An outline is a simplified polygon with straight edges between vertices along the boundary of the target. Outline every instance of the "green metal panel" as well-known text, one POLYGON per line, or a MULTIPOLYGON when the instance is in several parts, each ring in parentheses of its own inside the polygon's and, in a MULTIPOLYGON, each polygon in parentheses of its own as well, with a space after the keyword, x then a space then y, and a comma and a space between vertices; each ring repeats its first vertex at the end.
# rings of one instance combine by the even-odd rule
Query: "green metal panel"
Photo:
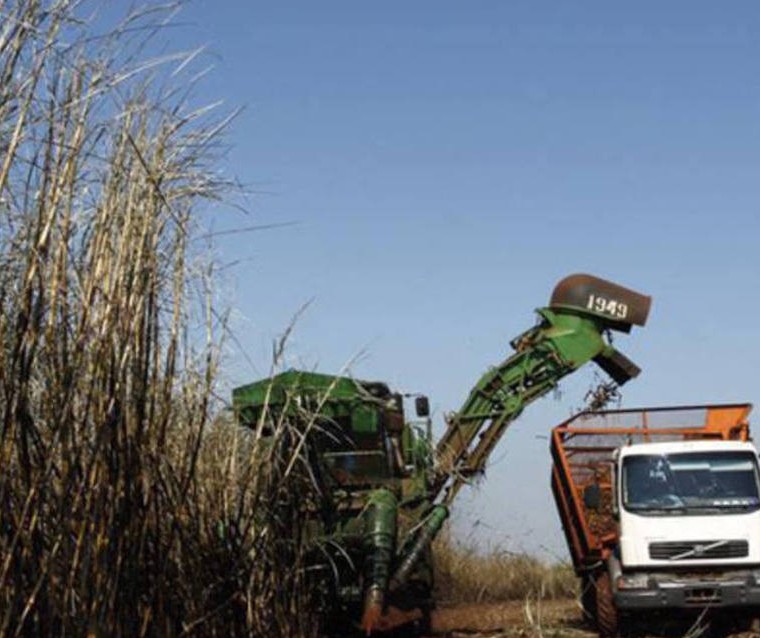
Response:
POLYGON ((378 431, 379 410, 368 401, 387 399, 391 394, 386 384, 355 380, 349 377, 328 375, 296 370, 291 370, 269 378, 235 388, 232 393, 233 410, 240 424, 249 427, 255 427, 265 409, 277 415, 296 416, 305 411, 313 411, 324 417, 351 417, 352 429, 357 432, 369 433, 378 431))
POLYGON ((360 390, 357 386, 370 385, 384 385, 358 381, 348 377, 338 376, 295 370, 290 370, 274 376, 249 384, 234 389, 232 393, 234 407, 261 407, 266 404, 273 405, 282 405, 286 403, 288 394, 314 397, 328 395, 332 401, 350 401, 358 398, 360 390))
POLYGON ((351 424, 353 432, 369 433, 373 433, 378 431, 380 416, 379 412, 376 406, 359 403, 353 406, 351 413, 351 424))

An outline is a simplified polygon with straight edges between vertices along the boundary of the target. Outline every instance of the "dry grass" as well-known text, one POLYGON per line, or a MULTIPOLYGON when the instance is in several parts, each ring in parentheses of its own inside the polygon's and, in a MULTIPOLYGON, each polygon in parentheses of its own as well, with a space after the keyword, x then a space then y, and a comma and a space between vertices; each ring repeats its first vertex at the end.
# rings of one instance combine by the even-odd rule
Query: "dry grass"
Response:
MULTIPOLYGON (((214 396, 224 322, 211 306, 213 269, 198 252, 197 212, 202 202, 222 198, 228 185, 212 171, 224 125, 206 109, 189 107, 193 83, 175 84, 189 66, 194 54, 145 60, 141 53, 174 8, 166 5, 133 12, 107 33, 94 33, 79 0, 0 0, 0 469, 0 636, 277 636, 298 638, 317 635, 314 610, 320 590, 306 580, 304 507, 319 497, 310 474, 305 432, 316 424, 308 414, 299 419, 300 427, 266 418, 273 435, 264 442, 263 428, 245 432, 219 417, 214 396)), ((444 540, 438 543, 438 577, 442 598, 478 601, 566 595, 575 585, 567 570, 497 551, 487 556, 444 540)))
POLYGON ((485 552, 473 544, 464 544, 453 539, 450 532, 445 531, 435 542, 434 553, 437 599, 444 603, 450 602, 463 603, 478 603, 536 599, 563 599, 576 597, 578 585, 571 566, 564 564, 548 564, 532 556, 511 552, 501 548, 492 548, 485 552))
POLYGON ((144 60, 141 52, 174 8, 166 5, 133 12, 107 33, 95 34, 86 19, 87 3, 70 0, 0 0, 0 469, 0 636, 305 636, 315 633, 306 616, 312 602, 303 592, 301 508, 295 498, 310 489, 291 429, 278 423, 274 445, 261 446, 259 433, 242 433, 226 422, 211 423, 222 323, 210 307, 212 269, 194 252, 198 203, 221 197, 227 185, 211 171, 225 122, 187 105, 193 84, 175 85, 193 55, 144 60))

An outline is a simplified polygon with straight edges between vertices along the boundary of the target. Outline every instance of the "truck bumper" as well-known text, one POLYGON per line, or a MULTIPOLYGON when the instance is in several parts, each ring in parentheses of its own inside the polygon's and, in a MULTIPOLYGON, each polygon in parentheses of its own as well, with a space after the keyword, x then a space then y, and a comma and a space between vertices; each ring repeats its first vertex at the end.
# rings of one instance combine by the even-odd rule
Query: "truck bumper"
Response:
POLYGON ((760 606, 760 583, 751 572, 742 572, 721 575, 719 579, 712 579, 706 576, 685 577, 672 574, 650 574, 647 589, 620 589, 615 587, 614 595, 616 607, 623 610, 677 608, 685 609, 711 607, 743 607, 760 606))

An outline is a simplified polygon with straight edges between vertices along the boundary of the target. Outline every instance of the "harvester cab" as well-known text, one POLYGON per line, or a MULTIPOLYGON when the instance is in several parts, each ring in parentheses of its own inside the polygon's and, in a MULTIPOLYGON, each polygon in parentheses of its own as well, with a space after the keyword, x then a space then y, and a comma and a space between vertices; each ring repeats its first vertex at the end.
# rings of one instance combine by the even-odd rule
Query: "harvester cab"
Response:
MULTIPOLYGON (((300 433, 309 435, 316 475, 324 480, 327 488, 352 490, 375 487, 402 479, 411 473, 425 445, 420 431, 406 423, 402 395, 391 391, 385 383, 366 381, 295 370, 291 370, 233 390, 233 407, 238 423, 266 435, 276 431, 280 423, 298 424, 300 433)), ((425 397, 418 397, 418 405, 422 403, 425 397)))

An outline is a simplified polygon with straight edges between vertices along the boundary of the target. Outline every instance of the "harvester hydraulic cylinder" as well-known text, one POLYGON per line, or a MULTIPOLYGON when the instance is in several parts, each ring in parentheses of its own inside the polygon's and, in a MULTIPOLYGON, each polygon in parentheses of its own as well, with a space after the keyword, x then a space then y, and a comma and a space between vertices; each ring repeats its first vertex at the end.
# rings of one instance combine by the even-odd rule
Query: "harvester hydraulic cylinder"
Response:
POLYGON ((436 505, 431 511, 418 533, 411 547, 402 560, 393 576, 391 583, 391 589, 395 589, 405 584, 415 566, 425 550, 428 548, 443 525, 449 514, 448 508, 443 505, 436 505))
POLYGON ((365 514, 367 523, 365 540, 366 548, 366 581, 368 585, 365 593, 362 626, 367 635, 371 633, 382 615, 390 577, 391 562, 393 557, 396 532, 398 501, 394 493, 385 488, 379 488, 370 495, 365 514))

